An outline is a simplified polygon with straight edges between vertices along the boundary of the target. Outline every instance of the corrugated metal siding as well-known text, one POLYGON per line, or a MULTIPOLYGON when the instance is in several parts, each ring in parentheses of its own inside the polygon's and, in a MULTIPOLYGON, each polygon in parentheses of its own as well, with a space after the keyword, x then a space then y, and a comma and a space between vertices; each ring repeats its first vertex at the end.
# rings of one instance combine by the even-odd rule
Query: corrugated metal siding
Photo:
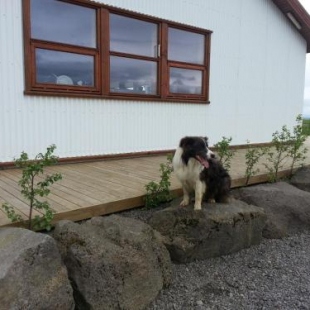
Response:
POLYGON ((0 3, 0 161, 10 161, 24 149, 32 156, 45 149, 48 144, 56 143, 58 156, 67 157, 170 149, 175 147, 181 137, 185 135, 209 135, 212 144, 218 142, 224 136, 233 137, 233 144, 241 144, 249 140, 254 143, 270 141, 272 133, 284 124, 291 126, 295 124, 295 115, 302 113, 306 43, 270 0, 171 0, 167 1, 123 0, 107 0, 101 2, 170 20, 212 30, 210 93, 211 104, 207 105, 109 100, 24 96, 23 42, 21 0, 5 0, 0 3))

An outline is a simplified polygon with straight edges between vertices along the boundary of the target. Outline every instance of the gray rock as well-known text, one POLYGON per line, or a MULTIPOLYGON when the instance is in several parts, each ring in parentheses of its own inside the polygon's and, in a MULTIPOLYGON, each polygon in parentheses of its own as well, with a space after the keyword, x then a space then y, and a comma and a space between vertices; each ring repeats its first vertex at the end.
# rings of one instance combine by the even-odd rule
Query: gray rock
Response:
POLYGON ((0 231, 0 291, 1 309, 27 309, 31 310, 44 309, 49 310, 60 309, 64 310, 69 309, 74 309, 74 304, 72 288, 69 282, 66 268, 62 262, 61 257, 54 239, 47 235, 20 228, 2 228, 0 231))
POLYGON ((281 238, 287 235, 305 231, 305 230, 310 228, 310 193, 301 190, 285 182, 279 182, 271 184, 265 184, 247 187, 239 189, 233 192, 234 196, 248 203, 255 205, 264 209, 268 218, 266 226, 263 232, 263 236, 266 238, 281 238))
POLYGON ((310 192, 310 167, 302 167, 297 170, 291 179, 290 183, 300 189, 306 191, 310 192))
POLYGON ((199 260, 224 255, 235 252, 248 247, 254 244, 259 244, 262 238, 262 230, 265 225, 266 217, 264 210, 237 200, 233 200, 228 204, 204 204, 202 210, 198 211, 193 210, 193 206, 184 207, 178 207, 180 201, 176 200, 171 207, 164 209, 153 214, 149 221, 150 225, 164 236, 164 242, 170 253, 172 260, 181 263, 186 263, 195 260, 199 260))
POLYGON ((169 254, 164 246, 160 241, 160 235, 148 225, 140 221, 115 215, 104 217, 96 217, 82 224, 65 221, 58 223, 53 234, 59 245, 69 272, 69 276, 74 286, 77 309, 116 309, 135 310, 144 309, 157 295, 161 289, 169 284, 171 280, 171 264, 169 254))

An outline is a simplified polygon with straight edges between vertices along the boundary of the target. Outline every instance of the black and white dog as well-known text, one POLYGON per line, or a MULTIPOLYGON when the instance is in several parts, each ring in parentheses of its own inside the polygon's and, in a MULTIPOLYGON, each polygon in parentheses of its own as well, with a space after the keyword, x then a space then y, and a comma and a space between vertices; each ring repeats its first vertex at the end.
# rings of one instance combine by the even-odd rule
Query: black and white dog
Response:
POLYGON ((214 153, 208 148, 208 138, 204 137, 184 137, 181 140, 173 158, 173 169, 183 188, 183 199, 180 205, 185 206, 189 204, 190 200, 190 193, 194 191, 195 193, 195 201, 194 210, 200 210, 203 198, 205 198, 211 202, 227 202, 231 184, 231 179, 228 173, 221 164, 215 157, 214 153))

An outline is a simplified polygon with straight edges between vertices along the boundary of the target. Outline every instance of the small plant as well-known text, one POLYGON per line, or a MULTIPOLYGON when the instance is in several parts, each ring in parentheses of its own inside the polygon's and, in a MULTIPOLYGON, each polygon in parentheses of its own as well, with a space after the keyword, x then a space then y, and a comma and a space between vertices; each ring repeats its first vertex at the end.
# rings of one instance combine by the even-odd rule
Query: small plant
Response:
POLYGON ((171 154, 167 156, 167 162, 160 164, 160 168, 159 171, 161 172, 160 179, 159 183, 152 181, 148 183, 145 187, 146 191, 145 201, 145 205, 147 209, 158 207, 162 203, 168 202, 168 201, 172 200, 172 196, 170 192, 170 184, 171 186, 170 178, 172 170, 172 156, 171 154))
POLYGON ((290 176, 292 176, 294 167, 296 163, 301 162, 301 163, 306 159, 306 155, 308 151, 308 149, 304 146, 304 142, 305 142, 307 138, 307 134, 304 132, 303 127, 303 120, 301 115, 296 116, 296 126, 294 126, 292 135, 291 135, 290 139, 291 141, 290 146, 288 150, 288 155, 291 157, 292 161, 290 169, 290 176))
MULTIPOLYGON (((22 169, 22 177, 18 183, 21 187, 21 194, 29 201, 28 229, 33 229, 37 230, 42 229, 51 230, 51 222, 54 216, 54 212, 47 201, 41 201, 37 198, 49 196, 50 191, 49 186, 62 178, 61 174, 46 175, 43 181, 35 182, 38 176, 43 174, 44 168, 57 162, 57 157, 53 155, 56 146, 52 145, 47 148, 46 154, 39 153, 34 160, 30 160, 27 153, 22 152, 20 158, 16 159, 15 162, 15 166, 22 169), (36 215, 33 219, 32 217, 33 209, 42 212, 42 216, 36 215)), ((15 210, 7 204, 3 204, 2 207, 9 218, 12 222, 22 220, 21 216, 15 213, 15 210)))
POLYGON ((246 179, 245 184, 247 186, 251 177, 259 173, 260 169, 255 167, 259 161, 262 156, 266 154, 267 150, 268 149, 261 147, 263 148, 252 147, 249 145, 250 141, 247 141, 247 146, 248 144, 247 150, 245 156, 246 168, 245 175, 246 179))
POLYGON ((226 170, 230 170, 231 162, 231 160, 235 152, 236 151, 231 150, 230 148, 230 144, 232 140, 232 137, 228 138, 226 137, 222 137, 222 140, 215 144, 214 146, 218 155, 219 159, 223 166, 226 170))
POLYGON ((284 167, 284 164, 287 159, 290 139, 290 133, 286 125, 284 125, 281 132, 277 131, 272 134, 272 147, 267 149, 267 156, 266 160, 270 164, 264 163, 265 168, 267 169, 268 173, 269 182, 276 182, 278 179, 278 174, 280 170, 284 167))
POLYGON ((267 169, 269 173, 269 181, 274 182, 278 180, 278 175, 279 171, 283 168, 286 161, 290 159, 291 161, 290 171, 290 175, 292 175, 294 166, 298 162, 302 162, 306 158, 307 148, 304 148, 303 145, 306 139, 306 135, 303 133, 302 124, 302 120, 301 115, 298 115, 296 119, 297 125, 293 127, 293 132, 292 134, 286 125, 282 126, 282 131, 273 133, 272 146, 275 151, 272 151, 270 147, 267 153, 267 161, 272 165, 264 164, 267 169))

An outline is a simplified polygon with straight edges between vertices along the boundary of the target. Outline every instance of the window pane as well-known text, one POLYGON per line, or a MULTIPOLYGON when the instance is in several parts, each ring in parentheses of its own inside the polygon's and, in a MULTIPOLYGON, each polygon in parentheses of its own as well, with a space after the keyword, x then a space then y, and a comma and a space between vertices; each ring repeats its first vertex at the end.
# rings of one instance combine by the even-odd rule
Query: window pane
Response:
POLYGON ((190 63, 200 64, 204 64, 205 44, 205 39, 204 35, 199 34, 191 32, 181 30, 173 28, 169 28, 168 35, 168 59, 178 61, 190 63))
POLYGON ((112 56, 110 59, 110 91, 113 92, 127 93, 148 94, 157 94, 157 64, 156 62, 117 57, 112 56))
POLYGON ((94 57, 90 56, 49 50, 40 49, 36 49, 36 81, 39 83, 52 83, 62 85, 91 86, 89 87, 94 87, 94 57))
POLYGON ((170 70, 170 79, 169 83, 170 87, 170 93, 195 94, 202 94, 202 71, 198 70, 194 70, 175 68, 171 67, 170 70))
POLYGON ((110 14, 110 50, 120 52, 131 54, 147 56, 153 57, 157 57, 157 25, 153 23, 143 21, 114 14, 110 14))
POLYGON ((96 10, 55 0, 31 0, 31 32, 32 38, 81 46, 92 47, 96 47, 96 10))

